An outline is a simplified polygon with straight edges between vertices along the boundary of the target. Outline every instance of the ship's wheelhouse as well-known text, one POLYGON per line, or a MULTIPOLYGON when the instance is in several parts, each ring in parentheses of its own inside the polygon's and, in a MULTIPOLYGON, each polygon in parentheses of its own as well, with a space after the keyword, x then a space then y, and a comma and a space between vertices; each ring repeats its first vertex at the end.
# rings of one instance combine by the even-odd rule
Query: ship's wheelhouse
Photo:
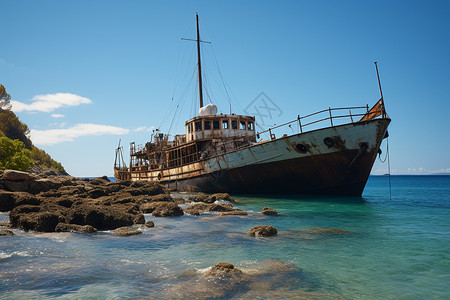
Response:
POLYGON ((214 115, 198 116, 186 121, 185 125, 186 135, 186 142, 190 142, 198 140, 213 139, 222 139, 245 138, 250 141, 256 141, 255 134, 255 118, 251 116, 235 115, 236 114, 224 115, 220 115, 214 115))

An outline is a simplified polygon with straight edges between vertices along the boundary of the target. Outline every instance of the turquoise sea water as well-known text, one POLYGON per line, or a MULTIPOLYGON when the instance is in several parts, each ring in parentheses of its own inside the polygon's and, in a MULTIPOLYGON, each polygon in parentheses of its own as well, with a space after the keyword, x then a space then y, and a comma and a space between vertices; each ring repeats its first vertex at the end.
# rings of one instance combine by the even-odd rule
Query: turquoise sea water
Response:
MULTIPOLYGON (((388 178, 384 176, 371 176, 362 198, 264 197, 235 196, 238 202, 234 206, 249 212, 248 216, 219 217, 211 213, 194 216, 187 215, 177 218, 156 218, 145 216, 155 222, 155 228, 142 228, 144 234, 120 238, 107 231, 94 234, 61 233, 35 234, 14 230, 16 236, 0 238, 0 299, 63 298, 95 298, 206 299, 210 298, 227 299, 447 299, 450 295, 450 176, 392 176, 392 199, 389 199, 388 178), (246 274, 238 278, 213 278, 205 275, 205 269, 219 262, 230 262, 246 274), (245 234, 254 225, 272 225, 278 229, 278 235, 270 238, 254 238, 245 234), (265 216, 258 214, 265 205, 276 209, 281 216, 265 216)), ((0 221, 8 220, 7 213, 0 213, 0 221)))

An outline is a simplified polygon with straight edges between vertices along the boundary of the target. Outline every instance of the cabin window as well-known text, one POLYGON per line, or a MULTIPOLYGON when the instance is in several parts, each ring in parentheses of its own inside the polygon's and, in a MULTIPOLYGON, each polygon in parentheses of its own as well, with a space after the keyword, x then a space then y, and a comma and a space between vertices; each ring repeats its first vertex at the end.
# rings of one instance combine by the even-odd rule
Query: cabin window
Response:
POLYGON ((237 120, 232 120, 232 129, 237 129, 237 120))
POLYGON ((219 120, 214 120, 213 123, 213 129, 215 130, 220 129, 220 124, 219 120))
POLYGON ((229 125, 228 120, 222 120, 222 128, 224 129, 228 129, 229 127, 229 125))
POLYGON ((246 122, 244 121, 240 121, 240 130, 245 130, 246 128, 246 122))
POLYGON ((211 130, 211 122, 209 121, 204 121, 204 129, 207 130, 211 130))
POLYGON ((202 129, 202 122, 200 121, 196 122, 195 123, 195 130, 197 131, 201 131, 202 129))
POLYGON ((248 122, 248 128, 247 126, 248 130, 252 130, 253 132, 254 128, 254 123, 252 122, 248 122))

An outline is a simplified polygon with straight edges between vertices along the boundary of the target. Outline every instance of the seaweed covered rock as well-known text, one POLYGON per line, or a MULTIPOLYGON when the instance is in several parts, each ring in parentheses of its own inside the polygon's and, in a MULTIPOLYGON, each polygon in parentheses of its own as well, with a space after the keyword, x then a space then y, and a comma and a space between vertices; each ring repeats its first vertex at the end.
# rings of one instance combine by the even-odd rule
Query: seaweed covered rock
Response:
POLYGON ((181 208, 176 204, 172 202, 159 202, 160 204, 156 206, 154 210, 152 212, 152 216, 157 217, 175 217, 184 215, 183 209, 181 208))
POLYGON ((270 215, 277 216, 278 214, 276 210, 268 207, 263 207, 263 209, 261 213, 265 215, 270 215))
POLYGON ((209 270, 204 274, 207 276, 222 276, 225 274, 242 274, 242 271, 239 269, 234 267, 234 265, 229 263, 223 262, 222 262, 215 265, 209 270))
POLYGON ((259 226, 255 226, 248 231, 248 234, 252 236, 261 237, 265 237, 277 235, 277 230, 275 227, 268 225, 257 225, 259 226))
POLYGON ((90 233, 94 233, 98 230, 90 225, 82 225, 72 224, 62 223, 58 223, 55 229, 56 232, 75 232, 90 233))
POLYGON ((22 229, 26 231, 49 232, 54 232, 56 227, 58 223, 64 221, 63 217, 59 214, 54 212, 42 211, 38 211, 39 207, 34 207, 26 205, 22 205, 24 206, 19 206, 12 210, 10 214, 10 220, 12 227, 22 229))
POLYGON ((206 203, 196 203, 189 206, 189 207, 185 209, 185 212, 194 215, 198 215, 203 212, 207 211, 214 212, 226 212, 235 211, 234 207, 230 204, 226 204, 206 203))

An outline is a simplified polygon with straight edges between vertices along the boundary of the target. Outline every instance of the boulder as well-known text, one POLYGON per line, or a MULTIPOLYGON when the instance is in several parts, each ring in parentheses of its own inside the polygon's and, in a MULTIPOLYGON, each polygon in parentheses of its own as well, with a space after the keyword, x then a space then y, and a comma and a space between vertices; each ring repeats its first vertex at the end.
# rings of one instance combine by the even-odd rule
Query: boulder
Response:
POLYGON ((82 225, 72 224, 62 223, 58 223, 55 229, 56 232, 76 232, 89 233, 93 233, 97 232, 97 229, 89 225, 82 225))
POLYGON ((146 221, 145 224, 146 227, 151 228, 155 226, 154 222, 152 221, 146 221))
POLYGON ((110 230, 125 226, 130 226, 134 224, 136 220, 140 221, 145 220, 143 216, 134 205, 118 205, 108 206, 90 201, 84 201, 82 202, 77 202, 73 204, 66 217, 66 223, 69 223, 83 225, 90 225, 100 230, 110 230))
POLYGON ((25 231, 29 231, 31 230, 39 232, 54 232, 57 225, 59 223, 63 220, 59 214, 51 212, 42 211, 24 213, 22 208, 27 205, 23 205, 15 208, 10 214, 10 219, 11 225, 15 228, 19 228, 25 231), (19 213, 20 210, 23 213, 19 213))
POLYGON ((214 196, 209 196, 205 194, 201 193, 198 194, 193 196, 190 196, 188 199, 188 200, 194 202, 212 203, 214 203, 215 200, 216 202, 216 197, 214 196))
POLYGON ((15 234, 10 230, 4 229, 0 229, 0 236, 12 236, 15 234))
POLYGON ((1 190, 0 191, 0 212, 5 212, 10 211, 15 207, 15 203, 16 199, 15 193, 7 191, 1 190))
POLYGON ((227 193, 214 193, 216 194, 211 195, 217 199, 215 200, 223 200, 231 202, 235 202, 235 200, 227 193))
POLYGON ((19 171, 15 170, 5 170, 1 178, 2 179, 6 181, 18 181, 27 182, 36 179, 36 177, 26 172, 19 171))
POLYGON ((222 276, 226 274, 242 274, 242 271, 237 268, 235 268, 233 264, 228 263, 224 262, 222 262, 215 265, 209 270, 204 274, 207 276, 222 276))
POLYGON ((271 208, 267 207, 263 207, 263 209, 261 213, 265 215, 271 215, 276 216, 278 215, 277 211, 271 208))
POLYGON ((142 231, 138 230, 134 230, 124 227, 120 228, 119 228, 113 231, 114 234, 117 235, 124 236, 128 236, 142 234, 142 231))
POLYGON ((157 206, 155 208, 152 212, 152 216, 157 217, 175 217, 184 215, 183 209, 181 208, 176 204, 172 202, 159 202, 157 203, 161 203, 157 206))
POLYGON ((277 235, 277 231, 275 227, 268 225, 259 225, 250 229, 248 232, 249 235, 259 237, 265 237, 277 235))

